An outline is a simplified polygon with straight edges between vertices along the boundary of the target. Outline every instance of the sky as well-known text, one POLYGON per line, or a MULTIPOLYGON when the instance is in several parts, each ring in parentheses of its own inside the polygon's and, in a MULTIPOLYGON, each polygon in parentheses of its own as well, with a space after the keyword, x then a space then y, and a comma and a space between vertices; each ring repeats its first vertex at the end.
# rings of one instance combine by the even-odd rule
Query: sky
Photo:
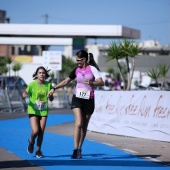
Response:
MULTIPOLYGON (((135 41, 142 42, 148 40, 154 40, 159 41, 161 45, 170 45, 170 0, 0 0, 0 10, 4 10, 7 12, 5 16, 10 18, 10 23, 25 24, 81 24, 104 25, 121 25, 132 28, 137 29, 141 31, 141 38, 135 41)), ((96 43, 109 43, 110 39, 98 39, 96 43)), ((91 41, 96 41, 94 40, 88 40, 91 41)))

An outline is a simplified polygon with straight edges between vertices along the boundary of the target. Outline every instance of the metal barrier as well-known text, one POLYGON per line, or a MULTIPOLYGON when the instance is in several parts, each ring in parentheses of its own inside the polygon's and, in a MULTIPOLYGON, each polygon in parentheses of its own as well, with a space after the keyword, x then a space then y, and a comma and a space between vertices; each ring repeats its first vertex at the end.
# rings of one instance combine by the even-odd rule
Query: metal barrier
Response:
POLYGON ((12 110, 8 95, 7 90, 1 89, 0 90, 0 113, 7 112, 12 112, 12 110))
MULTIPOLYGON (((25 112, 27 108, 27 103, 26 105, 25 100, 23 100, 21 96, 21 92, 19 90, 15 89, 9 90, 11 89, 0 89, 0 113, 7 112, 11 112, 9 113, 16 112, 25 112)), ((73 92, 73 90, 72 89, 60 88, 61 89, 57 89, 54 94, 54 99, 51 103, 49 100, 49 109, 60 108, 69 108, 70 106, 72 96, 73 92)))
POLYGON ((20 90, 14 89, 12 90, 7 90, 7 92, 9 100, 11 106, 12 112, 17 112, 19 111, 24 112, 25 110, 25 105, 24 100, 23 100, 19 91, 20 90))
POLYGON ((25 112, 26 105, 24 104, 24 100, 23 100, 19 91, 20 90, 15 89, 11 90, 7 89, 0 89, 0 113, 7 112, 25 112))
POLYGON ((61 89, 56 89, 55 93, 54 94, 54 99, 51 103, 49 100, 49 109, 60 108, 69 108, 70 106, 71 101, 70 96, 72 96, 73 92, 72 90, 69 90, 65 88, 59 88, 61 89))

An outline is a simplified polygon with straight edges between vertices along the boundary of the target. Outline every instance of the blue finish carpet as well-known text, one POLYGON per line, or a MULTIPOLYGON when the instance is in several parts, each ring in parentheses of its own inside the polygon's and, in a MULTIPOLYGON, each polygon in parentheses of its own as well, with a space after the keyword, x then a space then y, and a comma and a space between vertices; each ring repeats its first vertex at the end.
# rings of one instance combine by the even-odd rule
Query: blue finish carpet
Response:
MULTIPOLYGON (((170 167, 165 166, 160 164, 147 161, 127 153, 112 147, 93 141, 85 140, 83 147, 83 159, 79 160, 74 160, 70 158, 73 148, 73 137, 60 135, 47 132, 45 132, 44 137, 42 148, 43 153, 45 156, 45 158, 39 159, 35 157, 35 153, 29 155, 27 152, 28 139, 30 136, 31 131, 29 122, 28 117, 23 118, 19 118, 10 120, 0 120, 0 147, 5 149, 23 159, 31 163, 33 167, 38 166, 48 170, 58 169, 60 170, 64 169, 75 170, 79 169, 84 170, 86 169, 91 170, 99 170, 103 169, 114 170, 129 170, 127 169, 136 170, 140 169, 143 170, 161 170, 166 169, 170 170, 170 167)), ((47 126, 50 126, 74 121, 74 118, 72 114, 52 114, 48 116, 47 126)), ((0 164, 5 162, 0 162, 0 164)))

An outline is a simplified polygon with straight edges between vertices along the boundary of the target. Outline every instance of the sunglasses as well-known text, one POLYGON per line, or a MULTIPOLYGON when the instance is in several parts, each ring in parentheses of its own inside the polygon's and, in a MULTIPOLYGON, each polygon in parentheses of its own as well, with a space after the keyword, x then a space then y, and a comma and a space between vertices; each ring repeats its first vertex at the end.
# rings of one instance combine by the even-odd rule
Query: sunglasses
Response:
POLYGON ((85 59, 83 58, 75 60, 78 62, 79 62, 85 59))

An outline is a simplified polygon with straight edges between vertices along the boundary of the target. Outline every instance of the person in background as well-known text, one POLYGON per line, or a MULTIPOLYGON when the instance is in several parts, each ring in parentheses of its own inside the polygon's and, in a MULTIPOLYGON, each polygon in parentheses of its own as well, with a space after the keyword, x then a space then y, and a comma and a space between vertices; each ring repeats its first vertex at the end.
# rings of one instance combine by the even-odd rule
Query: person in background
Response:
POLYGON ((74 130, 74 148, 73 153, 71 157, 73 159, 78 159, 82 158, 82 148, 83 142, 85 138, 89 121, 91 116, 93 113, 95 107, 94 96, 94 86, 103 86, 104 84, 103 80, 100 75, 99 67, 98 66, 94 60, 93 55, 92 53, 88 53, 84 50, 81 50, 76 53, 76 60, 78 65, 79 66, 73 69, 73 70, 67 78, 55 86, 48 94, 51 95, 54 93, 55 89, 57 89, 67 85, 69 83, 75 79, 76 79, 76 85, 74 93, 72 99, 71 108, 74 114, 75 121, 74 130))
POLYGON ((47 97, 48 92, 52 89, 52 85, 49 82, 45 81, 49 76, 48 72, 43 66, 39 66, 41 67, 38 67, 33 75, 34 82, 33 80, 28 86, 26 90, 26 91, 23 92, 22 97, 25 98, 28 105, 28 109, 27 107, 30 123, 32 130, 30 139, 28 140, 29 142, 27 149, 28 154, 32 154, 34 150, 34 146, 35 140, 37 137, 36 156, 38 158, 42 158, 45 156, 42 154, 41 147, 45 128, 48 114, 48 99, 51 101, 53 100, 53 95, 48 95, 48 98, 47 97))
POLYGON ((121 87, 122 81, 121 83, 120 76, 121 75, 117 74, 117 79, 115 81, 115 90, 120 91, 121 89, 122 88, 124 87, 121 87))
POLYGON ((105 78, 104 84, 104 88, 102 89, 107 90, 112 90, 112 79, 110 75, 106 75, 105 78))

